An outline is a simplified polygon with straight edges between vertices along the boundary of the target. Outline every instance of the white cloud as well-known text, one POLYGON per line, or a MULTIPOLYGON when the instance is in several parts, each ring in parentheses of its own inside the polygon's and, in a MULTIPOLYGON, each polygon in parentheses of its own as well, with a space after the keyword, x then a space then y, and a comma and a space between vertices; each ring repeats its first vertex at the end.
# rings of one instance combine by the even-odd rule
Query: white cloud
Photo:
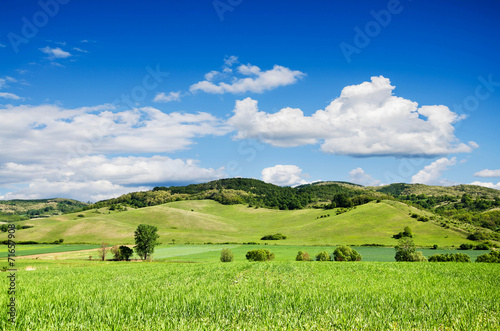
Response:
POLYGON ((262 180, 266 182, 281 186, 294 186, 308 183, 303 177, 302 173, 302 169, 295 165, 276 165, 273 167, 269 167, 262 170, 262 180))
POLYGON ((7 46, 5 44, 1 44, 0 42, 0 47, 4 48, 7 46))
POLYGON ((475 177, 500 177, 500 169, 493 170, 485 169, 484 169, 474 174, 475 177))
POLYGON ((426 184, 429 185, 449 185, 454 184, 446 179, 441 178, 442 173, 452 166, 456 165, 456 156, 450 159, 446 158, 441 158, 437 160, 426 166, 416 174, 412 178, 412 183, 426 184))
POLYGON ((72 56, 72 54, 66 51, 65 51, 58 47, 54 48, 52 48, 48 46, 38 49, 41 51, 46 54, 47 54, 49 59, 56 59, 67 58, 71 56, 72 56))
POLYGON ((156 102, 163 102, 180 101, 181 99, 180 95, 182 94, 179 92, 170 92, 167 96, 166 94, 162 92, 163 93, 158 93, 155 97, 153 101, 156 102))
POLYGON ((205 80, 197 83, 190 87, 191 92, 201 91, 216 94, 231 93, 235 94, 248 92, 261 93, 267 90, 271 90, 281 86, 293 84, 299 79, 306 75, 299 71, 294 71, 282 66, 276 65, 271 69, 263 72, 259 67, 251 65, 240 65, 237 69, 239 74, 246 77, 240 77, 230 76, 232 72, 230 66, 236 62, 237 58, 232 57, 225 60, 225 66, 222 73, 215 71, 211 71, 205 75, 205 80), (223 81, 216 83, 213 82, 215 78, 225 79, 228 83, 223 81))
POLYGON ((214 80, 220 73, 221 72, 215 71, 210 71, 210 72, 205 74, 205 80, 210 81, 214 80))
POLYGON ((0 78, 0 89, 6 87, 8 82, 17 82, 17 80, 15 78, 7 76, 0 78))
MULTIPOLYGON (((237 132, 235 139, 256 138, 277 147, 291 147, 312 144, 320 144, 322 152, 335 154, 357 156, 437 156, 451 153, 470 152, 479 145, 473 142, 462 143, 455 137, 453 124, 464 118, 449 110, 447 106, 423 106, 419 108, 418 103, 391 95, 393 88, 388 79, 380 76, 362 84, 344 87, 340 96, 334 100, 323 110, 319 110, 310 116, 305 116, 301 110, 296 108, 284 108, 276 113, 267 113, 259 110, 255 100, 248 98, 236 102, 234 113, 228 122, 237 132)), ((210 88, 221 88, 212 84, 210 88)))
POLYGON ((12 93, 10 93, 0 92, 0 98, 16 100, 18 100, 22 99, 22 98, 12 93))
POLYGON ((371 175, 367 174, 362 168, 358 167, 358 168, 354 169, 349 172, 349 181, 353 183, 359 184, 365 186, 380 186, 382 181, 374 179, 371 175))
POLYGON ((225 67, 230 67, 234 64, 238 62, 238 57, 234 56, 226 56, 224 60, 225 67))
POLYGON ((65 109, 55 105, 27 106, 29 105, 13 106, 9 105, 0 109, 0 145, 0 160, 8 160, 12 162, 48 159, 70 155, 115 154, 126 153, 130 154, 165 153, 186 149, 192 144, 194 138, 209 135, 225 135, 229 129, 218 119, 207 113, 164 113, 157 109, 149 107, 117 112, 109 111, 114 108, 109 105, 71 109, 65 109))
POLYGON ((77 50, 76 51, 84 53, 88 53, 88 51, 86 50, 80 49, 82 48, 74 47, 73 50, 77 50))
POLYGON ((29 187, 15 192, 10 192, 0 197, 1 200, 20 199, 36 199, 60 197, 70 198, 85 202, 89 201, 93 202, 116 197, 134 191, 143 191, 151 188, 145 187, 139 187, 131 188, 113 184, 107 180, 103 180, 88 182, 50 182, 45 179, 38 179, 30 183, 29 187))
POLYGON ((470 185, 474 185, 481 186, 494 189, 500 190, 500 182, 499 182, 496 184, 495 184, 491 182, 483 182, 475 181, 471 183, 470 184, 470 185))
POLYGON ((199 167, 199 161, 190 159, 185 160, 168 158, 164 156, 142 157, 121 157, 109 158, 103 155, 96 155, 56 160, 59 162, 43 162, 35 164, 23 164, 10 162, 0 166, 0 186, 10 186, 28 182, 30 187, 6 194, 4 198, 12 199, 17 198, 70 197, 83 201, 103 199, 134 191, 149 189, 157 183, 194 182, 202 182, 225 177, 225 171, 223 167, 216 169, 199 167))

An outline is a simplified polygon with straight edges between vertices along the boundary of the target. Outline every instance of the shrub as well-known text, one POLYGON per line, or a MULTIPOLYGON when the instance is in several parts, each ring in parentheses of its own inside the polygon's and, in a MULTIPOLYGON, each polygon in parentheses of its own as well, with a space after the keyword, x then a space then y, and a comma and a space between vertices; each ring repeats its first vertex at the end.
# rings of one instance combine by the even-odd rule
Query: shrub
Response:
POLYGON ((268 235, 267 235, 261 238, 261 240, 283 240, 287 238, 286 236, 280 233, 276 233, 278 234, 268 235))
POLYGON ((489 246, 485 244, 479 244, 475 246, 474 249, 475 250, 489 250, 489 246))
POLYGON ((393 238, 397 239, 406 238, 404 237, 412 238, 412 232, 410 227, 408 226, 406 226, 403 232, 399 232, 398 234, 394 235, 393 234, 393 238))
POLYGON ((462 253, 456 253, 454 254, 449 253, 445 254, 435 254, 428 258, 429 262, 471 262, 470 256, 466 254, 462 253))
POLYGON ((257 250, 252 250, 248 252, 247 252, 246 256, 247 260, 252 261, 269 261, 274 259, 275 255, 268 250, 266 249, 255 249, 257 250))
POLYGON ((329 252, 323 251, 316 255, 316 261, 330 261, 331 259, 329 252))
POLYGON ((468 235, 467 239, 475 241, 485 240, 488 239, 486 235, 486 234, 479 232, 474 232, 476 233, 470 234, 468 235))
POLYGON ((225 249, 222 249, 220 258, 221 262, 232 262, 234 258, 234 256, 231 250, 227 248, 223 248, 225 249))
POLYGON ((500 263, 500 252, 496 251, 491 251, 490 253, 484 254, 481 255, 477 257, 476 262, 493 263, 500 263))
POLYGON ((428 222, 429 220, 430 219, 424 216, 419 216, 421 217, 418 217, 417 221, 424 222, 428 222))
POLYGON ((308 253, 306 252, 299 251, 296 257, 296 261, 310 261, 310 257, 308 253))
POLYGON ((438 249, 438 245, 436 244, 434 244, 431 249, 435 250, 438 249))
POLYGON ((361 256, 356 250, 344 245, 337 247, 334 252, 334 257, 335 261, 359 261, 363 258, 361 256))
POLYGON ((83 214, 79 214, 76 216, 81 218, 86 216, 83 214))
POLYGON ((474 247, 474 245, 470 244, 462 244, 459 246, 459 250, 472 250, 474 247))
POLYGON ((427 260, 420 251, 416 251, 416 249, 412 239, 407 237, 399 239, 399 245, 395 246, 396 252, 395 259, 399 262, 423 262, 427 261, 427 260))
POLYGON ((118 245, 114 245, 111 249, 111 251, 114 256, 114 258, 116 261, 120 261, 122 259, 121 256, 120 250, 118 245))
POLYGON ((129 261, 133 253, 133 249, 130 248, 126 246, 123 245, 119 247, 120 254, 120 258, 123 260, 129 261))

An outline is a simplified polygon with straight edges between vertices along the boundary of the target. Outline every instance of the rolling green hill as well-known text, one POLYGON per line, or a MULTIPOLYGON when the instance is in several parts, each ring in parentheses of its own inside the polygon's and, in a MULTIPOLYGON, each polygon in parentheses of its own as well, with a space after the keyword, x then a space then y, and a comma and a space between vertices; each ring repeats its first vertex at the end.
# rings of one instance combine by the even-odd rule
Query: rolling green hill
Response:
POLYGON ((134 241, 133 232, 141 222, 159 227, 160 241, 165 244, 174 241, 178 243, 197 243, 250 242, 265 243, 259 239, 265 235, 280 232, 287 236, 287 240, 271 241, 268 244, 307 245, 335 245, 339 244, 360 245, 367 244, 394 245, 398 242, 391 237, 408 225, 413 229, 415 244, 426 246, 436 244, 440 246, 457 246, 463 243, 473 243, 466 239, 466 233, 454 228, 446 229, 434 221, 420 222, 408 214, 415 213, 430 216, 428 213, 395 201, 371 202, 336 216, 336 209, 326 210, 312 208, 289 211, 260 208, 250 208, 244 205, 224 205, 211 200, 186 200, 149 207, 122 211, 110 211, 106 208, 89 210, 75 214, 62 215, 44 219, 32 220, 26 223, 35 227, 17 232, 17 240, 31 240, 41 242, 49 242, 62 238, 68 243, 95 243, 106 242, 112 244, 132 244, 134 241))
POLYGON ((8 200, 4 201, 0 200, 0 221, 5 222, 26 220, 27 219, 37 217, 44 217, 56 215, 66 212, 71 212, 79 210, 88 205, 85 203, 70 199, 58 198, 54 199, 24 200, 8 200))

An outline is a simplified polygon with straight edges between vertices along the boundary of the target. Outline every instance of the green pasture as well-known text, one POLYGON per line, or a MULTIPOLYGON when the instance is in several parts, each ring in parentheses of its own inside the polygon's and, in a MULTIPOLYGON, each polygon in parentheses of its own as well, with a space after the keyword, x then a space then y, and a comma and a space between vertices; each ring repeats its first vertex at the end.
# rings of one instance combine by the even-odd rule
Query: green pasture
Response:
POLYGON ((374 202, 359 206, 346 213, 336 215, 336 210, 308 209, 288 211, 282 211, 273 209, 253 208, 243 205, 223 205, 211 200, 187 200, 150 207, 117 212, 108 210, 104 208, 49 218, 27 221, 33 228, 18 231, 16 235, 18 240, 30 240, 42 242, 49 242, 62 238, 68 243, 84 243, 134 244, 134 231, 140 223, 158 226, 160 239, 163 244, 174 242, 178 244, 195 243, 200 244, 210 242, 217 243, 234 242, 241 243, 248 242, 265 243, 259 239, 265 235, 281 232, 289 238, 277 243, 286 245, 334 245, 343 244, 352 245, 375 244, 393 246, 398 242, 391 237, 409 225, 413 231, 415 244, 423 246, 457 246, 463 243, 473 243, 466 239, 466 234, 454 229, 448 229, 435 222, 420 222, 410 217, 410 213, 427 214, 427 213, 401 203, 393 201, 374 202))
MULTIPOLYGON (((465 330, 498 330, 500 326, 500 269, 498 265, 475 263, 405 263, 262 262, 202 263, 61 261, 23 260, 18 263, 16 302, 18 315, 16 329, 21 330, 465 330)), ((5 313, 0 319, 0 329, 7 330, 10 326, 5 313)), ((8 302, 7 291, 0 291, 0 301, 8 302)))
MULTIPOLYGON (((16 245, 15 248, 16 256, 25 256, 39 254, 57 253, 64 252, 68 252, 85 250, 94 249, 100 247, 97 245, 16 245)), ((0 258, 7 257, 8 255, 8 245, 0 245, 0 258)))

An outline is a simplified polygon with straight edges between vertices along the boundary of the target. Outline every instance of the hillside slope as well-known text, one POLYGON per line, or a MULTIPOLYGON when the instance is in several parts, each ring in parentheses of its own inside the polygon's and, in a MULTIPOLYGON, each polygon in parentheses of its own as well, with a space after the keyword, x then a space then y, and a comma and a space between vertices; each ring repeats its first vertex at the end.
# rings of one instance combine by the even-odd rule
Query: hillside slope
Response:
POLYGON ((259 208, 252 208, 242 205, 224 205, 211 200, 189 200, 173 202, 157 206, 121 211, 110 211, 104 208, 97 210, 89 210, 78 214, 68 214, 50 218, 27 221, 35 228, 18 231, 18 240, 30 240, 42 242, 50 242, 63 237, 66 243, 78 242, 95 243, 106 242, 112 244, 132 244, 134 240, 133 232, 141 222, 159 227, 160 241, 165 244, 173 241, 177 243, 234 242, 251 242, 264 243, 259 239, 265 235, 280 232, 288 236, 286 240, 269 242, 269 244, 293 244, 297 245, 316 244, 343 244, 356 245, 369 244, 394 245, 398 242, 391 237, 408 225, 413 229, 415 244, 424 245, 456 246, 469 241, 465 239, 466 235, 452 229, 446 229, 433 222, 419 222, 408 213, 427 214, 425 212, 395 201, 371 202, 357 207, 347 212, 336 216, 336 210, 306 209, 287 211, 259 208))

